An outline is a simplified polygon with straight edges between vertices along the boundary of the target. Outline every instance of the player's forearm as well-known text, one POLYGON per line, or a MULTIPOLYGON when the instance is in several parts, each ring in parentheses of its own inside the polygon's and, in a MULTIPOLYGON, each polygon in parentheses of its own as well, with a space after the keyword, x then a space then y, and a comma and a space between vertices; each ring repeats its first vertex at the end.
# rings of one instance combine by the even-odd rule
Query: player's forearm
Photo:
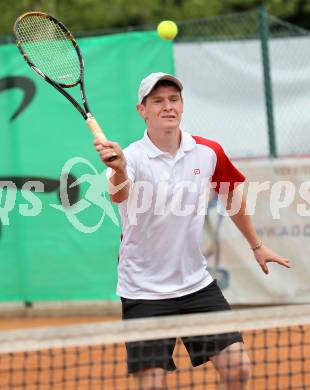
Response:
POLYGON ((115 170, 113 174, 109 179, 109 190, 110 198, 112 202, 118 203, 122 202, 128 198, 131 185, 131 182, 127 174, 126 168, 119 170, 115 170))
POLYGON ((250 216, 246 214, 246 200, 245 196, 242 196, 240 210, 234 215, 230 216, 231 219, 236 226, 249 243, 250 247, 255 247, 259 244, 260 240, 260 239, 256 232, 254 225, 250 216))

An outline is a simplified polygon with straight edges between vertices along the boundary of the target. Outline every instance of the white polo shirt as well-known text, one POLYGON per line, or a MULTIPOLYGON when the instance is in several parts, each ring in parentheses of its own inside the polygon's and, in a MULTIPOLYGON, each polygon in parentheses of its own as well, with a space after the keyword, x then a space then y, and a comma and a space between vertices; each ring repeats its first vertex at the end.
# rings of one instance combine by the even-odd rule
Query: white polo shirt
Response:
POLYGON ((206 195, 204 191, 208 182, 217 182, 215 189, 218 193, 220 182, 230 183, 224 187, 224 191, 232 190, 235 184, 245 181, 245 177, 235 168, 218 143, 182 132, 181 144, 175 157, 158 149, 151 141, 146 132, 142 139, 129 145, 124 151, 127 162, 127 172, 134 185, 128 199, 118 205, 122 223, 122 238, 119 255, 117 295, 133 299, 159 299, 179 297, 195 292, 211 283, 212 278, 206 268, 206 261, 201 251, 201 241, 206 205, 206 195))

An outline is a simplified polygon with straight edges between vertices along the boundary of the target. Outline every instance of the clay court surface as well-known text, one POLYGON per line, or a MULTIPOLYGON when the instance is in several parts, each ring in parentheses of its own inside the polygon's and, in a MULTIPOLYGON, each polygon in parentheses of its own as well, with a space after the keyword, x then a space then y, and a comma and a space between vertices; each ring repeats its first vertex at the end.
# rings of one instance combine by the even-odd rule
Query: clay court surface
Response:
MULTIPOLYGON (((108 346, 81 347, 40 351, 40 353, 14 354, 14 357, 7 355, 0 356, 0 390, 17 389, 38 390, 58 390, 62 389, 79 390, 99 389, 116 390, 135 389, 135 383, 126 374, 126 353, 123 345, 108 346)), ((244 334, 245 344, 253 364, 253 379, 248 389, 268 390, 303 389, 310 389, 310 327, 301 327, 285 328, 280 332, 272 329, 267 332, 259 331, 253 336, 252 331, 244 334)), ((199 368, 192 369, 185 350, 181 342, 178 341, 174 356, 178 371, 167 375, 167 389, 190 389, 201 390, 205 389, 216 390, 217 377, 210 363, 199 368)), ((120 317, 29 318, 7 319, 0 319, 0 330, 46 326, 56 326, 68 324, 118 320, 120 317)))
POLYGON ((116 321, 120 319, 120 316, 101 316, 65 317, 32 317, 10 318, 0 318, 0 330, 10 330, 15 329, 26 328, 52 326, 57 326, 73 324, 79 324, 92 322, 111 321, 116 321))

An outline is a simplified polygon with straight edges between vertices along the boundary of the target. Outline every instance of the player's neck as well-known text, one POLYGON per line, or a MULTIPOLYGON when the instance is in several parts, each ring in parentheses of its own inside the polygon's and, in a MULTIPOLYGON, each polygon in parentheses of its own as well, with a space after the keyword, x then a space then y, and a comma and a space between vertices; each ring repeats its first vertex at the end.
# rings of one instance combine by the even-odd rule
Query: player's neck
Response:
POLYGON ((150 139, 155 146, 159 149, 164 152, 166 152, 174 156, 176 155, 177 151, 179 148, 181 140, 181 132, 179 128, 178 129, 170 131, 159 131, 148 129, 147 133, 150 139))

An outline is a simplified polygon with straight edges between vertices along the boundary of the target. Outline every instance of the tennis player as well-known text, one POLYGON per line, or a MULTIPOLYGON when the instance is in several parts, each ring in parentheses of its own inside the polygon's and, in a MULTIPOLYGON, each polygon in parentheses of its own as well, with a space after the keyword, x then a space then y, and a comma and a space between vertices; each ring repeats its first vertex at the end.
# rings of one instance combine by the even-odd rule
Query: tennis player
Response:
MULTIPOLYGON (((109 167, 108 174, 112 201, 118 203, 121 217, 123 238, 120 246, 117 293, 121 297, 123 319, 229 310, 229 305, 218 286, 207 270, 206 261, 201 251, 200 244, 205 214, 200 212, 201 193, 200 189, 206 181, 212 183, 215 191, 226 196, 230 207, 233 197, 240 197, 236 186, 245 181, 244 175, 234 166, 218 143, 187 133, 179 128, 183 111, 182 84, 176 77, 163 73, 152 73, 140 82, 137 110, 146 123, 147 128, 142 138, 122 150, 117 143, 95 139, 94 144, 103 162, 109 167), (116 153, 118 158, 110 163, 106 161, 116 153)), ((236 332, 219 336, 197 337, 183 340, 194 367, 211 360, 220 375, 221 389, 245 389, 250 375, 250 361, 244 349, 241 334, 236 332)), ((137 389, 164 389, 165 372, 176 369, 172 356, 175 340, 157 340, 140 346, 134 343, 127 343, 128 372, 134 374, 138 381, 137 389)), ((246 199, 242 197, 240 210, 231 219, 247 240, 262 271, 268 273, 267 262, 274 262, 286 267, 290 267, 288 260, 278 255, 264 245, 258 236, 250 218, 246 213, 246 199)))

